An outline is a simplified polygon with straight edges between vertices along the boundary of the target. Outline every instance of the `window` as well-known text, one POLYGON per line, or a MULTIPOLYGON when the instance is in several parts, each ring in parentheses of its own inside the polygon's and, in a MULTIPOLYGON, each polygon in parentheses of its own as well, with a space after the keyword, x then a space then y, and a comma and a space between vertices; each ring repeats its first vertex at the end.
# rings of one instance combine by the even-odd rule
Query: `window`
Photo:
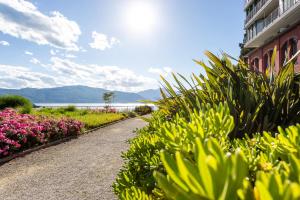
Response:
POLYGON ((281 65, 282 67, 285 63, 286 61, 287 63, 289 55, 288 52, 288 42, 285 42, 281 49, 281 65))
POLYGON ((268 55, 269 53, 269 66, 271 66, 271 62, 274 50, 273 52, 273 50, 269 50, 268 55))
POLYGON ((263 69, 265 73, 266 71, 271 65, 271 61, 273 53, 273 50, 269 50, 264 56, 264 69, 263 69))
POLYGON ((258 20, 256 24, 256 28, 257 34, 261 32, 264 28, 264 20, 258 20))
POLYGON ((264 66, 263 71, 265 72, 269 66, 270 65, 269 62, 269 56, 267 52, 264 56, 264 66))
POLYGON ((293 38, 289 40, 290 51, 289 56, 291 59, 297 52, 297 40, 294 38, 293 38))
POLYGON ((254 70, 254 61, 255 60, 251 61, 250 68, 252 70, 254 70))
POLYGON ((293 38, 291 39, 284 43, 284 44, 281 49, 281 65, 283 66, 285 62, 286 62, 294 56, 297 52, 297 39, 293 38))
POLYGON ((255 71, 259 71, 259 60, 260 59, 256 58, 252 61, 252 64, 251 69, 255 71))

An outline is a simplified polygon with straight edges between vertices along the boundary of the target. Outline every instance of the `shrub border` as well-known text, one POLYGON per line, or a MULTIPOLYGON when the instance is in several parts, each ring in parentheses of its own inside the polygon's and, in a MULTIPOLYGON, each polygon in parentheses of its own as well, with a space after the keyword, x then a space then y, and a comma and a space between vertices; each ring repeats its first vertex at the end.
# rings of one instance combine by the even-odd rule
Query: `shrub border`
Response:
MULTIPOLYGON (((89 130, 83 131, 83 133, 82 134, 74 136, 71 136, 64 138, 51 142, 28 149, 21 152, 16 153, 7 157, 3 158, 0 159, 0 166, 1 166, 10 161, 14 159, 19 157, 23 157, 33 152, 43 149, 60 144, 66 142, 70 141, 70 140, 79 138, 79 137, 84 135, 98 130, 114 124, 124 121, 128 119, 132 119, 129 117, 123 117, 125 118, 121 119, 103 124, 98 127, 89 130)), ((134 117, 132 118, 137 118, 135 117, 134 117)))

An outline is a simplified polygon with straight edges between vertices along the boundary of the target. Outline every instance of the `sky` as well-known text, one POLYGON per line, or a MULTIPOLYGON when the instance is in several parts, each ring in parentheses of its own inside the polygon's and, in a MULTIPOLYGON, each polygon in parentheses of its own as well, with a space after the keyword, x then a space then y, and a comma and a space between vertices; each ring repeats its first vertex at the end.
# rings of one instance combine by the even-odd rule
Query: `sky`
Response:
POLYGON ((204 51, 208 50, 217 54, 224 51, 235 57, 239 56, 239 44, 243 38, 243 24, 244 18, 243 7, 244 1, 222 0, 83 0, 0 0, 0 88, 45 88, 72 85, 83 85, 114 90, 135 92, 159 87, 159 74, 171 79, 171 73, 179 73, 189 77, 192 73, 204 73, 202 68, 194 63, 193 59, 205 61, 204 51))

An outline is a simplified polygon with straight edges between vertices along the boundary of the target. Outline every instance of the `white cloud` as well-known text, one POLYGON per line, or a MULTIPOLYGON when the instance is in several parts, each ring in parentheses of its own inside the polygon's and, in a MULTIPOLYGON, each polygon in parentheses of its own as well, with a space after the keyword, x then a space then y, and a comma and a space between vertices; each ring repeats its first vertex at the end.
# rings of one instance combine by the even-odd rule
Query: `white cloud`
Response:
POLYGON ((157 88, 158 83, 157 80, 137 74, 131 70, 122 68, 115 66, 102 66, 93 64, 85 65, 79 64, 69 60, 56 57, 52 57, 51 60, 52 63, 47 67, 56 72, 56 77, 60 76, 67 81, 67 85, 86 85, 94 87, 98 87, 107 89, 111 90, 130 91, 137 91, 154 88, 157 88), (68 77, 68 79, 65 78, 68 77))
POLYGON ((37 7, 28 1, 22 0, 0 0, 0 31, 4 33, 9 35, 36 43, 40 45, 49 45, 58 48, 69 50, 78 51, 79 49, 76 43, 81 33, 80 29, 77 23, 68 19, 60 13, 56 11, 51 12, 50 15, 46 15, 39 11, 37 7))
POLYGON ((60 51, 56 49, 57 50, 51 49, 50 52, 51 55, 53 56, 59 53, 60 51))
POLYGON ((100 33, 95 32, 97 31, 93 31, 92 34, 93 42, 88 44, 91 46, 89 47, 96 49, 104 51, 104 50, 109 49, 116 45, 120 43, 120 41, 114 37, 109 38, 107 35, 100 33))
POLYGON ((158 88, 158 81, 152 78, 140 75, 131 70, 115 66, 103 66, 92 64, 83 65, 65 58, 52 57, 49 64, 41 63, 38 59, 34 58, 30 61, 43 67, 43 71, 39 72, 26 67, 20 66, 0 65, 0 88, 14 88, 35 87, 39 88, 46 87, 51 87, 71 85, 83 85, 121 91, 134 92, 149 89, 158 88))
POLYGON ((0 41, 0 45, 6 46, 10 46, 10 43, 6 41, 0 41))
POLYGON ((82 52, 87 52, 87 50, 81 47, 80 50, 82 52))
POLYGON ((0 87, 3 88, 15 88, 36 87, 40 88, 47 87, 52 87, 60 85, 59 80, 57 80, 51 76, 46 74, 32 71, 29 69, 25 67, 20 66, 2 65, 0 63, 0 87))
POLYGON ((164 76, 168 76, 173 71, 172 68, 169 67, 157 68, 150 67, 148 70, 148 72, 155 74, 164 76))
POLYGON ((23 52, 27 55, 33 55, 33 53, 29 51, 28 51, 23 52))
POLYGON ((65 54, 64 56, 67 58, 76 58, 78 56, 71 54, 65 54))
POLYGON ((41 63, 38 59, 34 58, 31 58, 30 61, 31 63, 36 64, 41 64, 41 63))

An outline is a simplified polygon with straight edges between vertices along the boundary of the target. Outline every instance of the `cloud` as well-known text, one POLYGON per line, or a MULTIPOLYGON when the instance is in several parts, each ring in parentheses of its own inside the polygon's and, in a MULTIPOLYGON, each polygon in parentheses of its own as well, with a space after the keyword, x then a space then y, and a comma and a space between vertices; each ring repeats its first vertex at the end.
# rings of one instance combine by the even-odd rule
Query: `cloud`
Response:
POLYGON ((0 41, 0 45, 6 46, 10 46, 10 43, 6 41, 0 41))
POLYGON ((30 61, 31 63, 36 64, 41 64, 41 63, 38 59, 34 58, 31 58, 30 61))
POLYGON ((33 53, 29 51, 28 51, 23 52, 27 55, 33 55, 33 53))
POLYGON ((148 89, 158 88, 159 84, 157 80, 136 73, 132 70, 115 66, 104 66, 93 64, 88 64, 86 65, 74 62, 66 58, 52 57, 49 63, 45 64, 41 62, 36 58, 32 58, 31 62, 39 65, 43 67, 43 71, 38 71, 24 66, 0 65, 0 88, 15 88, 34 87, 36 88, 53 87, 71 85, 82 85, 103 88, 111 90, 125 91, 128 92, 135 92, 148 89))
POLYGON ((71 21, 60 13, 56 11, 52 11, 49 15, 44 14, 38 10, 38 8, 29 1, 21 0, 0 0, 0 32, 2 32, 9 35, 36 43, 40 45, 49 45, 58 48, 75 51, 79 51, 79 47, 76 44, 81 33, 79 25, 75 21, 71 21))
POLYGON ((91 46, 89 47, 96 49, 104 51, 104 50, 109 49, 116 45, 120 43, 120 41, 114 37, 109 38, 107 35, 100 33, 95 32, 97 31, 93 31, 92 34, 93 42, 88 44, 91 46))
POLYGON ((121 68, 117 66, 103 66, 92 64, 84 65, 76 63, 68 59, 64 59, 56 57, 51 57, 51 64, 47 65, 51 70, 55 71, 57 77, 61 76, 64 79, 68 81, 67 85, 86 85, 94 87, 98 87, 107 89, 111 90, 130 91, 140 91, 142 90, 156 88, 155 86, 159 86, 157 80, 137 74, 131 70, 125 68, 121 68))
POLYGON ((64 56, 67 58, 76 58, 78 56, 71 54, 65 54, 64 56))
POLYGON ((164 76, 168 76, 173 71, 172 68, 169 67, 157 68, 150 67, 148 70, 148 72, 155 74, 164 76))
POLYGON ((60 85, 59 80, 49 75, 42 73, 32 71, 29 69, 25 67, 19 66, 5 65, 1 65, 0 63, 0 87, 3 88, 15 88, 36 87, 40 88, 47 87, 52 87, 60 85))
POLYGON ((51 49, 50 52, 51 55, 53 56, 59 53, 60 51, 56 49, 57 50, 51 49))

